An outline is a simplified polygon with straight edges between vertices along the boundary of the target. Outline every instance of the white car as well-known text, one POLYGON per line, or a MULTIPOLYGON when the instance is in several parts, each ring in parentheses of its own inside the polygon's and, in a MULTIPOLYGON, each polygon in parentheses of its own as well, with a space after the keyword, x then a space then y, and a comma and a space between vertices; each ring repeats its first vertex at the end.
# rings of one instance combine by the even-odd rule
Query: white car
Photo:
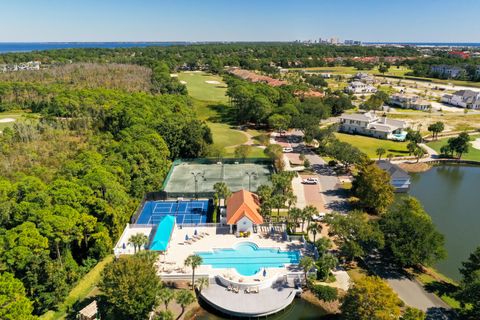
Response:
POLYGON ((289 147, 285 147, 284 149, 283 147, 283 152, 285 153, 289 153, 293 152, 293 148, 289 147))
POLYGON ((324 218, 326 214, 322 212, 318 213, 317 215, 313 215, 312 218, 312 220, 317 221, 322 221, 324 218))
POLYGON ((305 184, 318 184, 319 182, 318 178, 308 177, 310 178, 303 179, 302 183, 305 184))

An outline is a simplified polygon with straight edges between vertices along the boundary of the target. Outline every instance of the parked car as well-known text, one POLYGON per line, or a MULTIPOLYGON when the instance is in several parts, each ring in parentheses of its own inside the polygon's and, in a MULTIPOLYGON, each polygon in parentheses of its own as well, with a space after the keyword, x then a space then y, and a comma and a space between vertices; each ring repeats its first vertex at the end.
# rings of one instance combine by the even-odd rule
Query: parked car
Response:
POLYGON ((324 218, 326 214, 322 212, 318 213, 317 215, 313 215, 312 218, 313 221, 322 221, 324 218))
POLYGON ((285 147, 284 149, 283 147, 283 152, 285 153, 289 153, 293 152, 293 148, 289 147, 285 147))
POLYGON ((302 182, 304 184, 318 184, 319 182, 318 178, 308 177, 310 178, 303 179, 302 182))

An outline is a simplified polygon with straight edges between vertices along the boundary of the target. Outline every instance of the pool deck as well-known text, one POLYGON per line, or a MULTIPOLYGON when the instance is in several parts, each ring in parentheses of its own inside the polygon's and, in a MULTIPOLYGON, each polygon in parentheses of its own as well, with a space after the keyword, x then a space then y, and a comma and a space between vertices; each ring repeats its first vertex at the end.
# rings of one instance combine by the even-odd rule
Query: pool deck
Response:
MULTIPOLYGON (((188 256, 197 252, 201 252, 210 251, 215 248, 232 248, 237 244, 243 242, 252 242, 263 248, 278 248, 281 250, 302 250, 304 245, 297 241, 289 242, 279 240, 280 236, 266 236, 268 228, 257 234, 253 234, 247 238, 239 238, 232 234, 228 234, 228 230, 214 227, 183 227, 181 230, 177 225, 174 230, 166 256, 161 255, 157 261, 158 275, 163 276, 186 275, 191 273, 191 268, 184 266, 184 261, 188 256), (204 237, 190 244, 185 244, 185 238, 187 234, 190 239, 194 234, 196 229, 198 234, 207 233, 204 237)), ((260 272, 252 276, 246 276, 238 274, 234 268, 214 268, 210 265, 202 265, 196 269, 196 275, 212 277, 219 275, 219 276, 228 277, 231 281, 252 282, 259 278, 263 279, 273 277, 277 277, 281 275, 297 271, 298 267, 291 265, 286 267, 276 268, 267 268, 267 274, 265 278, 260 272)))
POLYGON ((203 289, 200 295, 206 303, 226 314, 237 317, 260 317, 270 315, 279 312, 291 304, 298 291, 291 284, 280 282, 274 283, 271 287, 260 289, 258 293, 245 293, 243 289, 237 293, 230 291, 220 282, 213 279, 208 287, 203 289))

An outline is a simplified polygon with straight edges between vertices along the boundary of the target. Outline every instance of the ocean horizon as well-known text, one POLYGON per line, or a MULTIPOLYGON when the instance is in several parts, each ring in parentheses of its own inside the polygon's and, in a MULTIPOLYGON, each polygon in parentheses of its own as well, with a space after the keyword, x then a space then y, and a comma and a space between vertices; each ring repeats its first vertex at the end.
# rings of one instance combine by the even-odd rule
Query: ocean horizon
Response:
MULTIPOLYGON (((236 41, 222 41, 200 42, 175 41, 165 42, 145 42, 147 41, 131 42, 128 41, 124 42, 0 42, 0 54, 9 53, 27 52, 49 50, 80 48, 104 48, 108 49, 119 48, 147 47, 152 46, 167 46, 182 45, 214 43, 236 43, 236 41)), ((480 43, 475 43, 461 42, 457 43, 453 42, 362 42, 366 45, 379 45, 383 44, 394 45, 409 45, 423 47, 480 47, 480 43)), ((256 41, 259 43, 266 43, 266 41, 256 41)), ((240 41, 237 43, 249 43, 244 41, 240 41)), ((275 43, 279 41, 271 41, 275 43)), ((256 43, 254 41, 250 43, 256 43)))

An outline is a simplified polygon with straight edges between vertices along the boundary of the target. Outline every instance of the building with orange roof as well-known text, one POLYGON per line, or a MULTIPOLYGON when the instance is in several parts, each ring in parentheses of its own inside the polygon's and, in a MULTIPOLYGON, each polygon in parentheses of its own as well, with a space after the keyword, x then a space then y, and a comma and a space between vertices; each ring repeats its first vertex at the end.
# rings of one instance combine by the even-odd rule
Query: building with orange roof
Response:
POLYGON ((230 227, 230 232, 254 232, 254 226, 259 225, 263 223, 263 218, 260 214, 260 203, 257 195, 243 189, 234 193, 227 199, 226 208, 226 222, 230 227))

